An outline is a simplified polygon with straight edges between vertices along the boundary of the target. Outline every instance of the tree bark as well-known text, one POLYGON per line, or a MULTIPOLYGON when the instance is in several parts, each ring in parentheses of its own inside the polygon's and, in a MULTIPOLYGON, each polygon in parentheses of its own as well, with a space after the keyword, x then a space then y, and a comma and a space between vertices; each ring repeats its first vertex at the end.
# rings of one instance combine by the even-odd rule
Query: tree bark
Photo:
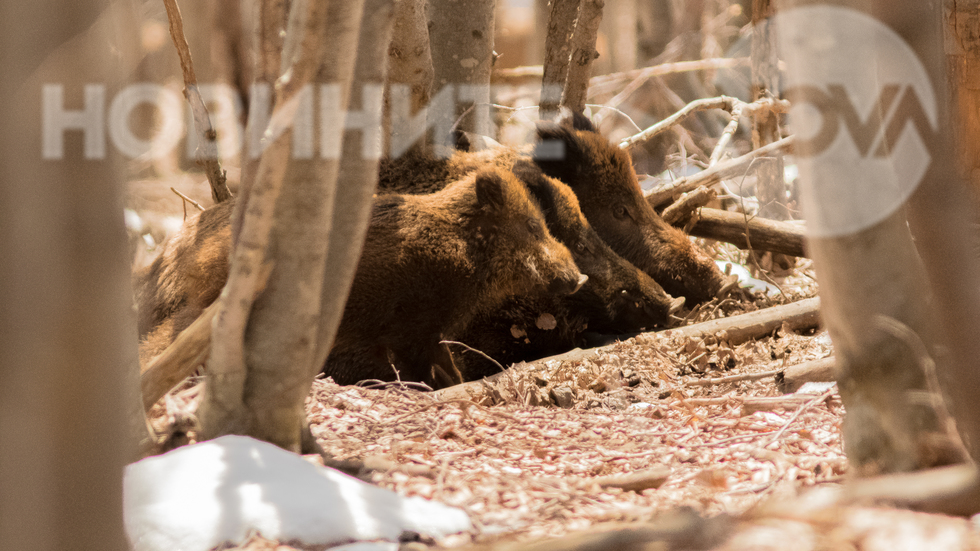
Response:
MULTIPOLYGON (((406 144, 426 127, 424 119, 415 125, 392 124, 392 86, 404 87, 407 115, 415 116, 429 104, 434 75, 433 62, 424 0, 400 0, 395 7, 392 36, 387 58, 388 68, 388 76, 385 89, 384 106, 383 153, 392 152, 392 144, 406 144)), ((426 144, 424 140, 417 143, 426 144)))
MULTIPOLYGON (((914 197, 910 222, 933 285, 943 344, 949 352, 939 359, 940 379, 958 429, 974 460, 980 456, 980 403, 975 399, 980 391, 980 373, 976 368, 976 360, 980 355, 980 339, 976 339, 976 330, 980 325, 980 288, 975 284, 980 278, 980 238, 977 233, 978 207, 978 145, 980 141, 980 125, 977 112, 978 90, 975 76, 980 64, 980 51, 976 42, 979 1, 949 1, 945 3, 946 50, 950 79, 949 86, 944 86, 943 59, 938 40, 930 35, 931 26, 909 23, 920 19, 933 21, 916 13, 902 14, 903 32, 913 35, 907 39, 920 53, 931 72, 940 106, 940 118, 930 171, 914 197), (951 91, 953 102, 943 101, 951 91), (954 129, 953 135, 944 130, 954 129)), ((969 506, 972 515, 980 510, 980 487, 976 487, 969 506)))
MULTIPOLYGON (((370 220, 373 195, 377 186, 379 160, 381 153, 379 139, 370 136, 367 128, 360 130, 359 139, 354 139, 357 135, 349 133, 344 139, 331 224, 331 234, 327 254, 320 307, 321 317, 313 368, 317 371, 324 365, 342 317, 347 297, 352 284, 370 220)), ((397 9, 394 0, 366 0, 357 51, 357 61, 352 82, 351 112, 358 108, 363 112, 378 112, 382 109, 380 93, 384 86, 389 51, 387 46, 393 33, 394 15, 397 9)))
MULTIPOLYGON (((752 15, 753 29, 751 43, 751 79, 750 86, 751 100, 754 101, 777 94, 778 70, 778 60, 776 50, 776 29, 769 19, 774 13, 771 0, 753 0, 752 15)), ((759 213, 762 217, 777 220, 784 220, 789 218, 786 208, 786 189, 783 173, 783 157, 777 151, 772 158, 759 159, 756 193, 760 206, 759 213)), ((756 113, 752 123, 752 148, 757 149, 780 139, 778 116, 774 111, 765 110, 756 113)))
MULTIPOLYGON (((807 245, 820 282, 821 314, 833 340, 838 361, 838 385, 847 410, 843 429, 850 467, 857 476, 913 470, 955 462, 961 459, 933 408, 916 397, 927 390, 924 353, 936 351, 937 338, 951 327, 938 328, 936 311, 931 308, 929 279, 925 268, 948 275, 949 263, 921 262, 902 208, 897 208, 875 223, 865 218, 848 220, 848 225, 834 226, 824 223, 822 236, 809 239, 807 245)), ((930 8, 917 2, 875 2, 851 1, 851 8, 865 11, 893 29, 914 49, 930 75, 938 98, 942 98, 942 60, 936 55, 938 22, 930 8)), ((840 156, 825 155, 810 145, 797 144, 796 153, 805 161, 800 164, 801 179, 810 187, 803 203, 810 233, 826 208, 839 204, 842 209, 862 195, 839 197, 820 192, 831 182, 819 180, 823 168, 835 178, 848 178, 855 167, 839 162, 840 156)), ((787 44, 794 45, 785 55, 791 81, 814 82, 837 77, 804 60, 826 53, 798 40, 810 30, 811 20, 800 20, 787 44)), ((931 190, 927 197, 945 196, 952 188, 946 166, 942 131, 935 135, 923 136, 932 159, 910 207, 915 212, 926 188, 931 190)), ((943 247, 937 240, 930 242, 917 232, 916 241, 923 253, 943 247)), ((822 105, 824 117, 837 117, 848 105, 822 105)), ((941 371, 948 368, 941 356, 932 355, 941 371)), ((781 27, 780 34, 792 32, 789 27, 781 27)), ((945 128, 941 113, 938 128, 945 128)), ((882 51, 867 57, 893 53, 882 51)), ((822 21, 823 28, 834 24, 822 21)), ((938 99, 939 108, 947 102, 938 99)))
MULTIPOLYGON (((233 252, 228 281, 222 293, 214 325, 204 398, 199 409, 202 437, 211 438, 225 434, 250 434, 257 415, 246 407, 246 390, 249 386, 250 370, 247 366, 245 344, 246 332, 257 296, 266 287, 272 265, 267 255, 284 180, 291 162, 301 160, 293 154, 294 131, 290 125, 297 114, 298 102, 303 94, 310 91, 309 84, 315 81, 326 41, 327 9, 323 3, 312 0, 295 0, 292 5, 284 56, 290 65, 290 79, 283 81, 277 92, 276 108, 270 126, 281 125, 287 127, 262 155, 257 179, 252 187, 239 242, 233 252)), ((298 355, 304 349, 311 354, 313 328, 307 325, 292 328, 297 331, 306 332, 310 341, 289 352, 298 355)), ((276 439, 285 442, 286 449, 298 449, 299 434, 282 434, 276 439)), ((309 360, 292 367, 309 370, 309 360)), ((302 316, 306 312, 301 307, 295 314, 302 316)))
POLYGON ((131 4, 83 0, 71 3, 41 1, 0 6, 0 34, 4 43, 0 64, 0 113, 4 122, 0 137, 0 328, 0 549, 129 549, 123 528, 122 475, 126 463, 138 458, 138 445, 149 438, 140 405, 139 409, 135 328, 118 156, 107 146, 104 107, 109 95, 136 66, 139 47, 131 4), (74 129, 64 113, 85 113, 84 130, 74 129))
MULTIPOLYGON (((429 0, 428 12, 430 45, 434 69, 433 92, 444 89, 448 85, 455 85, 456 109, 452 110, 439 109, 429 113, 430 119, 445 121, 434 125, 437 130, 452 125, 459 119, 458 129, 486 136, 492 136, 492 127, 490 119, 490 76, 493 63, 495 0, 429 0), (470 108, 470 113, 463 115, 470 108)), ((448 136, 435 136, 434 144, 448 145, 452 143, 448 136)))
POLYGON ((757 251, 766 251, 798 257, 809 257, 805 247, 804 228, 789 222, 774 221, 756 217, 748 217, 744 214, 708 208, 701 208, 695 213, 696 221, 689 231, 691 235, 708 238, 731 243, 742 249, 751 249, 757 251))
MULTIPOLYGON (((256 97, 256 87, 262 87, 270 92, 280 74, 283 45, 282 33, 285 27, 290 2, 286 0, 255 0, 253 15, 254 27, 252 35, 254 67, 252 73, 254 74, 249 95, 250 101, 263 100, 256 97)), ((237 243, 244 217, 244 213, 249 201, 250 190, 256 178, 260 163, 259 144, 267 122, 249 109, 243 140, 241 156, 241 171, 239 192, 232 218, 232 231, 233 247, 237 243)))
POLYGON ((572 51, 566 81, 562 98, 562 104, 574 113, 583 113, 586 105, 586 100, 593 62, 599 55, 596 49, 596 42, 599 25, 602 19, 604 0, 582 0, 579 14, 571 41, 572 51))
POLYGON ((541 98, 539 105, 539 119, 552 119, 557 113, 567 77, 571 51, 571 38, 573 34, 581 0, 552 0, 547 33, 545 41, 545 58, 543 70, 541 98))

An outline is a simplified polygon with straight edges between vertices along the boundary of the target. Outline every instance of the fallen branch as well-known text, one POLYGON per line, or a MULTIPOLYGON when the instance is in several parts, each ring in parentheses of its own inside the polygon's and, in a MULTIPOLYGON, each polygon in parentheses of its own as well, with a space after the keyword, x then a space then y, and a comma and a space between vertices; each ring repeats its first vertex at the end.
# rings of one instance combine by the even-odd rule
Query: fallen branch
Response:
POLYGON ((708 208, 701 208, 694 216, 694 223, 688 231, 692 235, 731 243, 743 249, 750 248, 757 251, 768 251, 796 257, 808 257, 805 246, 804 228, 795 224, 756 217, 747 217, 743 214, 708 208))
POLYGON ((723 377, 699 379, 687 382, 686 385, 691 386, 708 386, 747 381, 753 381, 776 376, 784 370, 774 370, 765 372, 745 374, 735 375, 723 377))
POLYGON ((672 225, 679 225, 679 222, 685 222, 690 219, 697 209, 705 205, 717 197, 717 192, 705 186, 702 186, 689 193, 665 209, 662 214, 664 221, 672 225))
POLYGON ((665 483, 670 474, 670 469, 665 466, 656 466, 650 468, 629 473, 604 476, 594 478, 588 481, 595 483, 604 488, 613 487, 628 491, 640 492, 646 489, 654 488, 658 488, 665 483))
MULTIPOLYGON (((708 321, 675 329, 641 334, 634 337, 637 343, 653 347, 662 346, 667 339, 676 338, 683 339, 715 337, 720 341, 726 341, 732 346, 768 335, 783 327, 793 330, 803 330, 816 327, 819 322, 819 298, 812 298, 785 305, 776 306, 736 316, 708 321)), ((439 390, 432 394, 438 400, 450 400, 469 399, 483 392, 485 383, 491 383, 508 374, 506 370, 486 378, 457 385, 439 390)), ((579 361, 595 356, 602 352, 611 352, 616 344, 590 349, 575 349, 566 353, 529 362, 533 365, 544 365, 552 362, 579 361)))
POLYGON ((806 362, 785 368, 780 375, 776 376, 777 387, 781 393, 790 393, 795 392, 807 382, 828 382, 836 380, 835 371, 836 359, 831 356, 824 358, 806 362))
POLYGON ((693 176, 682 178, 670 183, 659 186, 647 195, 647 201, 656 209, 672 201, 682 193, 691 191, 703 185, 710 186, 725 179, 744 175, 753 161, 761 157, 766 157, 779 152, 786 152, 791 151, 794 141, 794 137, 790 136, 772 143, 741 156, 718 164, 693 176))
POLYGON ((162 397, 185 378, 193 374, 198 367, 204 363, 208 356, 211 337, 211 323, 217 310, 217 300, 203 312, 190 326, 179 334, 173 343, 141 370, 141 386, 144 407, 148 410, 162 397))
POLYGON ((206 174, 211 188, 213 201, 220 203, 232 197, 226 183, 226 176, 219 163, 216 141, 216 133, 210 121, 207 109, 199 92, 190 52, 183 30, 182 16, 175 0, 164 0, 169 22, 170 34, 177 50, 184 79, 184 95, 191 107, 194 120, 195 130, 199 139, 206 174))

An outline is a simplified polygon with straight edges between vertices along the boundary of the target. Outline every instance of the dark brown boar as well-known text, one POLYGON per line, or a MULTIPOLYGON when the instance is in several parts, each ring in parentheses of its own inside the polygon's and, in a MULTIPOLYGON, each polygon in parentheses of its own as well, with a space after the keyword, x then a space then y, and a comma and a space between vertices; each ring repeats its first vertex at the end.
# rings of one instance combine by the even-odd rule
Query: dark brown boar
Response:
POLYGON ((538 126, 539 141, 532 156, 543 172, 568 184, 576 193, 583 211, 597 232, 613 250, 650 275, 671 295, 686 297, 690 303, 705 302, 717 296, 726 285, 726 280, 712 259, 692 242, 683 232, 667 224, 644 199, 628 152, 611 143, 596 131, 589 120, 580 114, 560 124, 544 123, 538 126))
MULTIPOLYGON (((438 341, 455 336, 480 308, 492 309, 510 295, 544 289, 558 297, 576 292, 587 278, 578 271, 568 250, 549 234, 540 209, 529 197, 526 188, 509 172, 488 169, 447 187, 443 192, 422 197, 383 195, 376 199, 365 246, 336 340, 323 371, 343 385, 369 379, 421 381, 435 387, 462 382, 448 350, 438 341)), ((230 238, 230 214, 235 201, 226 201, 192 218, 152 264, 134 276, 140 316, 141 362, 146 362, 167 347, 219 294, 227 279, 230 238)))
MULTIPOLYGON (((542 292, 512 296, 499 308, 480 312, 460 338, 462 342, 489 355, 502 364, 532 360, 583 345, 585 331, 607 334, 630 333, 667 325, 669 316, 683 305, 684 299, 671 297, 650 277, 617 255, 599 238, 581 212, 577 198, 568 186, 543 174, 528 160, 517 160, 512 170, 527 187, 544 212, 549 231, 570 250, 579 269, 590 277, 581 290, 572 295, 557 296, 542 292)), ((460 366, 464 379, 472 381, 500 370, 496 365, 479 355, 460 350, 455 352, 464 358, 460 366)))
POLYGON ((673 298, 651 278, 614 252, 597 234, 583 213, 576 195, 569 187, 557 179, 546 176, 532 162, 519 158, 513 165, 513 172, 529 190, 544 212, 549 231, 571 251, 577 265, 589 278, 582 291, 564 299, 588 313, 591 327, 596 331, 614 333, 632 332, 667 324, 669 316, 684 304, 684 298, 673 298))
POLYGON ((558 296, 575 292, 585 279, 576 267, 568 250, 549 234, 540 209, 514 174, 499 170, 484 170, 431 195, 380 195, 376 200, 364 249, 336 339, 323 371, 341 384, 351 384, 366 379, 422 381, 436 388, 462 381, 449 352, 439 341, 458 337, 477 311, 493 310, 509 296, 544 290, 558 296))
POLYGON ((681 231, 666 224, 644 199, 628 153, 601 136, 585 116, 576 115, 559 123, 539 122, 536 143, 529 153, 506 147, 477 152, 457 152, 447 160, 415 154, 382 162, 379 183, 380 188, 407 193, 425 192, 440 188, 448 182, 486 166, 512 167, 518 159, 530 157, 543 174, 557 179, 570 186, 577 196, 582 211, 600 237, 618 254, 651 276, 671 295, 686 297, 689 304, 704 302, 721 293, 728 283, 713 261, 681 231))

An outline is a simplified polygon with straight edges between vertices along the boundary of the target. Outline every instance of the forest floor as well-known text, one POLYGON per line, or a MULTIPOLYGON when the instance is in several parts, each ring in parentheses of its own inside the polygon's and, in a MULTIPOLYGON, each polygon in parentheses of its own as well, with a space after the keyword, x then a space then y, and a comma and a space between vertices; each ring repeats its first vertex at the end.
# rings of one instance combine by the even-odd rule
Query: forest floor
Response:
MULTIPOLYGON (((430 544, 445 547, 517 546, 542 540, 538 549, 584 549, 608 531, 625 530, 625 540, 601 548, 620 549, 638 529, 649 542, 651 529, 666 549, 980 549, 980 536, 967 520, 886 508, 842 504, 839 499, 847 469, 841 434, 843 406, 831 383, 783 395, 777 379, 784 368, 831 355, 833 346, 825 330, 797 333, 784 327, 765 337, 730 347, 724 340, 646 333, 585 353, 514 366, 464 399, 402 387, 367 388, 335 385, 330 379, 316 379, 307 406, 313 434, 330 457, 365 463, 364 479, 407 496, 421 496, 464 509, 475 529, 430 544)), ((687 323, 729 316, 817 295, 810 261, 800 259, 771 279, 782 291, 765 295, 757 292, 701 307, 687 323)), ((161 425, 193 407, 201 388, 196 383, 173 393, 153 409, 154 424, 161 425)), ((171 215, 181 200, 149 199, 138 181, 130 207, 153 219, 157 201, 166 201, 171 215)), ((747 254, 730 245, 704 244, 720 260, 746 263, 747 254)), ((186 178, 175 187, 209 205, 196 180, 186 178)), ((295 549, 256 537, 241 549, 295 549)))

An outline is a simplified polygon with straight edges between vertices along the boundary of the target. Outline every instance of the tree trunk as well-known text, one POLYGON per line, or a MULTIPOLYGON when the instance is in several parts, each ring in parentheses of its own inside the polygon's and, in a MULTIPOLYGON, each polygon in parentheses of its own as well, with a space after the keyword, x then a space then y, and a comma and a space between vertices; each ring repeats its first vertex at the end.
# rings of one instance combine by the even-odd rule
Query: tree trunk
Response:
POLYGON ((387 57, 388 75, 384 98, 383 152, 397 156, 401 151, 393 151, 393 144, 399 144, 394 149, 408 148, 423 131, 426 126, 423 114, 419 115, 423 119, 416 124, 392 124, 392 86, 403 87, 393 93, 402 95, 404 116, 415 116, 429 105, 434 76, 425 5, 425 0, 401 0, 396 4, 391 42, 387 57))
MULTIPOLYGON (((937 149, 939 156, 933 159, 934 173, 920 188, 910 215, 910 220, 935 288, 936 303, 939 310, 943 343, 949 350, 947 370, 941 374, 941 379, 960 433, 975 461, 980 457, 980 406, 976 398, 980 393, 980 372, 976 368, 976 359, 980 357, 980 341, 975 336, 980 323, 980 256, 980 236, 977 231, 980 190, 980 87, 976 78, 980 67, 980 48, 977 43, 977 25, 980 20, 980 0, 949 0, 945 3, 946 55, 953 113, 945 114, 953 120, 940 118, 937 149), (952 142, 947 128, 953 128, 956 142, 952 142)), ((927 59, 942 68, 936 45, 927 59)), ((980 511, 980 495, 974 502, 972 512, 980 511)), ((937 91, 940 98, 946 97, 940 85, 937 91)))
MULTIPOLYGON (((291 79, 283 81, 277 92, 276 108, 269 126, 286 126, 285 130, 263 153, 257 178, 251 190, 239 241, 233 252, 229 276, 215 320, 205 393, 199 412, 202 437, 211 438, 225 434, 251 434, 258 424, 267 422, 263 411, 250 411, 248 406, 262 406, 250 398, 255 385, 249 379, 264 367, 251 351, 254 347, 261 350, 262 343, 246 342, 246 335, 258 339, 278 339, 280 349, 267 360, 273 362, 280 356, 290 357, 293 361, 280 376, 295 386, 299 371, 304 375, 311 369, 317 312, 310 313, 312 298, 319 295, 320 272, 316 272, 312 289, 299 289, 305 296, 291 297, 271 306, 271 316, 285 308, 304 325, 285 325, 269 335, 261 334, 256 337, 250 316, 264 293, 274 294, 278 292, 270 278, 281 277, 282 267, 278 265, 278 250, 269 245, 276 243, 288 250, 292 243, 277 243, 276 239, 290 227, 274 229, 290 202, 289 193, 280 201, 287 173, 297 163, 310 164, 314 160, 294 154, 293 143, 307 139, 291 126, 299 112, 298 103, 318 78, 322 59, 329 59, 327 46, 328 11, 324 3, 313 0, 295 0, 292 5, 283 58, 289 63, 291 79), (294 309, 288 300, 306 300, 294 309), (281 272, 276 277, 270 274, 273 265, 281 272)), ((287 431, 272 436, 273 441, 287 449, 299 450, 300 430, 287 431)), ((329 207, 314 203, 296 223, 308 222, 329 207)), ((316 236, 308 237, 301 234, 296 237, 302 243, 315 242, 316 236)), ((319 247, 322 261, 326 245, 322 242, 319 247)), ((324 269, 321 264, 310 267, 315 271, 324 269)), ((294 261, 287 251, 285 262, 294 261)), ((307 190, 298 185, 298 192, 307 190)))
MULTIPOLYGON (((359 139, 356 134, 349 133, 345 136, 331 224, 331 232, 327 254, 320 308, 321 315, 314 366, 317 371, 324 365, 344 311, 344 306, 352 284, 370 220, 373 197, 377 184, 381 140, 369 134, 370 127, 361 128, 359 139)), ((380 113, 382 107, 380 93, 384 86, 389 50, 387 46, 392 35, 394 16, 397 10, 394 0, 366 0, 357 51, 356 63, 351 88, 350 111, 373 112, 380 113)))
POLYGON ((0 34, 4 42, 0 65, 0 112, 4 121, 0 137, 0 335, 0 549, 78 549, 129 550, 122 523, 122 475, 125 464, 137 458, 139 441, 149 438, 139 402, 136 338, 118 159, 107 146, 105 106, 124 75, 135 69, 139 47, 131 4, 85 0, 69 3, 42 0, 23 4, 4 4, 0 11, 0 34))
POLYGON ((571 40, 581 0, 552 0, 545 45, 545 59, 543 67, 542 88, 539 106, 539 119, 552 119, 557 113, 567 77, 571 51, 571 40))
MULTIPOLYGON (((267 93, 270 98, 272 89, 280 73, 283 44, 282 33, 285 27, 289 0, 255 0, 253 7, 252 49, 254 64, 252 72, 253 78, 249 92, 250 101, 262 101, 267 93), (260 92, 254 88, 261 88, 269 92, 260 92), (256 94, 263 98, 255 98, 256 94)), ((237 243, 244 217, 245 209, 249 201, 250 189, 256 178, 260 164, 259 144, 267 122, 263 117, 258 116, 249 109, 242 146, 240 186, 232 218, 232 233, 233 245, 237 243)))
POLYGON ((582 0, 579 14, 571 41, 572 51, 561 104, 575 113, 583 113, 586 105, 586 100, 593 62, 599 55, 596 49, 596 41, 598 29, 602 18, 603 0, 582 0))
MULTIPOLYGON (((434 109, 429 114, 437 131, 446 127, 450 127, 459 119, 458 129, 491 137, 492 127, 490 116, 490 78, 493 62, 493 43, 495 12, 495 0, 429 0, 428 16, 430 44, 434 71, 433 92, 441 90, 450 85, 455 87, 456 110, 434 109)), ((436 135, 433 144, 449 145, 450 136, 436 135)))
MULTIPOLYGON (((838 384, 848 413, 844 421, 844 435, 850 466, 857 475, 913 470, 961 460, 931 404, 918 398, 927 389, 924 364, 939 338, 950 327, 936 328, 937 315, 930 305, 930 289, 926 269, 934 270, 931 276, 955 274, 948 263, 920 261, 897 194, 907 170, 881 169, 870 170, 858 146, 832 148, 814 138, 796 144, 801 176, 805 184, 803 205, 811 238, 807 245, 819 277, 823 319, 833 339, 838 360, 838 384), (873 182, 891 193, 879 195, 869 194, 873 182), (853 182, 846 189, 834 188, 834 181, 853 182), (875 206, 875 211, 861 210, 857 207, 875 206), (845 212, 853 215, 833 218, 845 212)), ((942 62, 937 55, 939 25, 928 25, 938 14, 918 2, 876 2, 851 2, 854 9, 811 5, 779 15, 780 37, 788 69, 788 97, 795 89, 797 105, 808 103, 820 112, 824 126, 852 109, 852 95, 840 94, 823 103, 803 94, 809 84, 850 86, 858 93, 882 97, 881 79, 857 80, 862 63, 874 68, 877 58, 894 60, 903 51, 885 44, 884 24, 897 31, 923 62, 937 92, 938 128, 944 128, 942 62), (843 35, 843 29, 859 24, 866 32, 843 35), (810 38, 819 35, 821 44, 834 44, 839 51, 828 51, 810 38), (869 23, 867 15, 875 16, 880 23, 869 23)), ((935 132, 930 123, 915 125, 932 158, 910 207, 916 212, 922 198, 947 195, 936 186, 951 188, 943 132, 935 132)), ((938 238, 932 241, 917 232, 916 241, 925 254, 944 247, 938 238)), ((894 149, 879 162, 901 163, 906 159, 894 149)), ((940 371, 951 367, 943 356, 933 356, 940 371)), ((850 132, 846 124, 839 124, 838 132, 850 132)), ((805 126, 799 135, 814 136, 805 126)), ((930 97, 918 95, 928 105, 930 97)))
POLYGON ((606 59, 601 58, 597 59, 597 71, 599 75, 608 72, 623 72, 636 69, 638 60, 639 28, 639 6, 637 0, 619 0, 607 3, 600 29, 606 40, 607 50, 606 59))
MULTIPOLYGON (((773 14, 771 0, 753 0, 752 18, 753 28, 751 43, 751 73, 750 92, 752 101, 778 94, 778 61, 776 51, 776 29, 769 19, 773 14)), ((783 174, 783 156, 778 152, 771 158, 760 159, 757 174, 756 195, 760 203, 759 215, 767 219, 782 220, 789 218, 786 208, 786 189, 783 174)), ((757 149, 780 139, 778 115, 771 111, 765 110, 755 115, 752 125, 752 148, 757 149)))
MULTIPOLYGON (((214 349, 224 355, 212 355, 206 400, 202 405, 202 428, 206 438, 227 432, 242 432, 299 453, 307 443, 304 404, 314 376, 322 367, 341 316, 367 226, 380 153, 382 84, 393 10, 392 0, 367 0, 343 3, 331 3, 324 14, 321 3, 312 3, 305 17, 290 17, 291 21, 305 22, 305 34, 291 25, 287 40, 299 42, 284 49, 296 53, 292 73, 297 87, 312 80, 320 86, 320 147, 313 159, 290 157, 290 140, 277 140, 262 163, 232 267, 232 278, 237 274, 236 261, 256 244, 249 236, 252 212, 267 205, 270 195, 266 189, 267 162, 282 162, 285 184, 275 204, 265 265, 273 265, 267 280, 243 281, 254 289, 262 288, 252 307, 230 313, 248 317, 244 333, 244 352, 221 350, 228 342, 219 343, 216 327, 214 349), (337 184, 342 162, 339 128, 362 123, 362 140, 344 140, 344 185, 337 184), (346 116, 352 81, 355 77, 355 59, 346 52, 357 51, 356 91, 362 107, 357 115, 346 116), (222 385, 222 380, 233 383, 211 391, 212 384, 222 385), (374 84, 361 96, 361 83, 374 84), (217 363, 229 359, 242 365, 217 363), (363 40, 358 40, 363 18, 363 40), (330 37, 321 44, 318 37, 330 37)), ((230 300, 233 281, 231 277, 222 300, 230 300)), ((294 2, 294 10, 305 9, 301 2, 294 2)), ((232 331, 222 338, 237 337, 232 331)), ((289 104, 281 98, 278 106, 289 104)))

